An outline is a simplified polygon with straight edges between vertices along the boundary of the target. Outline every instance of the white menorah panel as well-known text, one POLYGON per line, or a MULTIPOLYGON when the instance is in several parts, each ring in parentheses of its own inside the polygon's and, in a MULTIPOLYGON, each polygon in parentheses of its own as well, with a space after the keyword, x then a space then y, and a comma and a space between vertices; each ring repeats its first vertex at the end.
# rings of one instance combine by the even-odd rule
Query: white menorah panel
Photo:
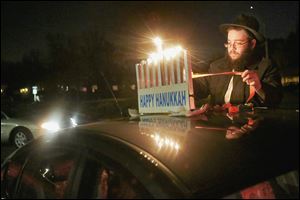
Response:
POLYGON ((156 60, 152 59, 144 60, 137 64, 136 65, 136 74, 138 90, 138 95, 139 113, 165 113, 176 112, 184 110, 188 111, 195 108, 194 103, 193 91, 192 74, 190 58, 187 53, 187 50, 180 50, 172 54, 167 54, 169 50, 164 51, 166 52, 161 52, 156 60))

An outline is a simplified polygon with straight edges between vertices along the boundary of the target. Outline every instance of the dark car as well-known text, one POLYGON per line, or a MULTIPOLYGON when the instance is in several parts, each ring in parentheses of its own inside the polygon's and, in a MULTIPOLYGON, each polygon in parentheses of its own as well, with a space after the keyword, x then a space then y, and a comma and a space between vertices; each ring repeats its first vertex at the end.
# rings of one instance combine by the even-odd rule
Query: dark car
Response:
POLYGON ((189 118, 183 117, 172 117, 165 115, 154 115, 142 116, 130 119, 116 119, 81 125, 71 129, 65 129, 58 132, 38 139, 17 150, 5 160, 1 167, 1 192, 2 198, 298 198, 299 192, 299 113, 294 110, 256 110, 252 112, 231 114, 220 112, 211 112, 189 118))

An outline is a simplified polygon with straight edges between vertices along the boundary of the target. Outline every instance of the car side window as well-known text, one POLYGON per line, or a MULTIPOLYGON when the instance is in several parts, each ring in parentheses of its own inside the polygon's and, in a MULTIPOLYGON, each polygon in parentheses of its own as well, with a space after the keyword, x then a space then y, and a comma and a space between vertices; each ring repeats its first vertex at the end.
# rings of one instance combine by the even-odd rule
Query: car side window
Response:
POLYGON ((19 189, 18 198, 63 198, 68 187, 70 179, 69 178, 76 165, 75 164, 77 156, 73 152, 65 150, 60 150, 51 151, 51 154, 47 154, 47 152, 37 155, 33 155, 32 158, 25 167, 20 181, 19 189))
POLYGON ((135 177, 128 171, 118 164, 110 161, 106 158, 102 158, 98 157, 98 160, 94 159, 88 158, 83 172, 78 198, 109 199, 130 199, 149 198, 153 198, 149 193, 135 177))

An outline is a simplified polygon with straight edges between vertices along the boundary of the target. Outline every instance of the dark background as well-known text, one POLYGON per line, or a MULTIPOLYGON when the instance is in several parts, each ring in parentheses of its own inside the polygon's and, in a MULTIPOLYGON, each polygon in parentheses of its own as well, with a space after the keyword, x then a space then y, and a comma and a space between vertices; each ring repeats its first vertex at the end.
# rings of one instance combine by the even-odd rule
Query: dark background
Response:
POLYGON ((268 38, 269 54, 280 70, 281 75, 291 81, 291 77, 298 77, 299 83, 299 45, 299 3, 295 1, 281 1, 267 2, 245 1, 241 2, 221 1, 154 1, 131 1, 127 2, 109 1, 43 1, 37 2, 1 1, 1 88, 7 93, 17 94, 22 87, 30 88, 34 85, 38 85, 40 94, 49 93, 49 98, 54 95, 61 95, 59 88, 68 86, 68 92, 71 99, 78 94, 82 87, 86 87, 88 91, 83 94, 88 99, 92 96, 97 99, 111 97, 111 92, 108 86, 117 85, 119 90, 115 92, 118 97, 128 97, 136 94, 136 91, 129 88, 136 83, 135 64, 148 57, 149 53, 155 51, 155 47, 152 41, 152 37, 159 36, 163 39, 164 47, 179 44, 191 52, 193 69, 204 69, 214 60, 222 56, 225 50, 223 44, 226 38, 219 31, 218 26, 223 23, 230 23, 239 13, 246 13, 256 16, 261 24, 260 31, 268 38), (97 93, 90 94, 92 85, 98 85, 97 93))

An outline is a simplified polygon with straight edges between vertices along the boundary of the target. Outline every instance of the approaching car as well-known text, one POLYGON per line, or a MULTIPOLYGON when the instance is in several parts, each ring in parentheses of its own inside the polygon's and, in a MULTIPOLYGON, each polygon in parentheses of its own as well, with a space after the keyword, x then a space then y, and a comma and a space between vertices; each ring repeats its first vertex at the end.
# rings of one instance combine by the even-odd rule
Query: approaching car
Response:
POLYGON ((41 115, 46 117, 43 117, 41 123, 40 121, 41 126, 45 132, 54 132, 67 128, 73 128, 77 126, 78 125, 86 124, 86 123, 94 121, 94 120, 84 114, 77 112, 66 112, 65 110, 61 109, 62 110, 58 110, 51 112, 50 113, 46 114, 41 115))
POLYGON ((11 118, 6 115, 2 110, 1 113, 1 143, 8 142, 9 142, 19 148, 23 146, 34 138, 38 137, 40 134, 40 127, 33 122, 21 119, 11 118))
POLYGON ((156 115, 142 116, 130 119, 107 120, 66 129, 41 137, 11 154, 1 165, 1 198, 134 198, 297 198, 299 194, 299 112, 278 110, 255 110, 254 113, 239 113, 232 115, 221 113, 210 113, 189 118, 183 117, 172 117, 165 115, 156 115))

